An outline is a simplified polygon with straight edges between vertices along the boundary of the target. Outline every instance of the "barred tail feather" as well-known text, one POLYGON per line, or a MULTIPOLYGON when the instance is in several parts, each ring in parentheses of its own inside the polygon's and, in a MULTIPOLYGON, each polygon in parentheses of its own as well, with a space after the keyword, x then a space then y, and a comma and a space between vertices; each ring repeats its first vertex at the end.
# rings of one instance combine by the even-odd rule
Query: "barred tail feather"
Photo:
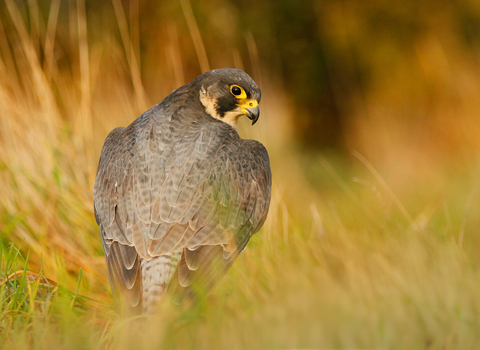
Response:
POLYGON ((143 291, 142 289, 143 312, 147 314, 155 313, 156 306, 164 294, 173 275, 180 259, 181 254, 180 250, 155 257, 150 260, 141 260, 142 282, 143 291))

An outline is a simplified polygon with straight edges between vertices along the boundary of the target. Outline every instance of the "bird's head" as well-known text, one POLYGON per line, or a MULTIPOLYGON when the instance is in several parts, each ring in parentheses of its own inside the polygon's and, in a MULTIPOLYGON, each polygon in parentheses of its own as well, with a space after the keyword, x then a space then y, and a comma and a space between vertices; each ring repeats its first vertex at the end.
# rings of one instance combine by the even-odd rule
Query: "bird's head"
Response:
POLYGON ((201 75, 196 80, 200 87, 199 94, 200 101, 208 114, 235 127, 237 120, 240 116, 246 115, 252 122, 252 126, 258 120, 260 112, 258 107, 261 97, 261 92, 258 86, 250 76, 241 70, 228 68, 212 70, 201 75))

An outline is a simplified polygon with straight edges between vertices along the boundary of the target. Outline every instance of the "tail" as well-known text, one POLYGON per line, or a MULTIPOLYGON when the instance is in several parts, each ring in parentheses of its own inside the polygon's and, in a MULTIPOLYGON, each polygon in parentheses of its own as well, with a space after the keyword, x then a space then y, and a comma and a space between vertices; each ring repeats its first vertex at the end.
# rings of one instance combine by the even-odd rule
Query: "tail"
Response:
POLYGON ((156 306, 164 294, 180 260, 181 251, 176 251, 152 258, 151 260, 142 260, 141 263, 143 314, 151 314, 155 312, 156 306))

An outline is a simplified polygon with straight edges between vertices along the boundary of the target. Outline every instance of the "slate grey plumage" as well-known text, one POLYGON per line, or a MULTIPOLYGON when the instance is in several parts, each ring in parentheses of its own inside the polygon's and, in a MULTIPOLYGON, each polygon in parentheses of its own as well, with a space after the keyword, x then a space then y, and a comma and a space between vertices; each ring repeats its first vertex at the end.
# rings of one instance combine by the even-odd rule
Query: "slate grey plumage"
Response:
POLYGON ((222 69, 208 72, 173 92, 160 103, 144 113, 126 128, 116 128, 107 137, 102 150, 94 188, 95 216, 99 225, 111 283, 117 303, 136 313, 151 313, 168 286, 183 295, 192 295, 202 290, 208 292, 230 267, 249 240, 262 226, 266 218, 270 201, 271 175, 268 154, 264 146, 258 141, 241 139, 235 129, 221 118, 241 111, 255 122, 258 117, 258 107, 249 109, 235 102, 260 102, 260 89, 246 73, 235 69, 222 69), (231 86, 241 86, 243 95, 241 101, 231 86))

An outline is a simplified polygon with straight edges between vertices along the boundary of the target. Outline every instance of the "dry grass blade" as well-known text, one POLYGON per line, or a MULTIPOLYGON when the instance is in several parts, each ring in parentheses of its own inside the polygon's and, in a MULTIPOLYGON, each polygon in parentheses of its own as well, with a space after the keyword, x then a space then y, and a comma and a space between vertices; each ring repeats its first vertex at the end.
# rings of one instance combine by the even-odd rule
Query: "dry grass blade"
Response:
MULTIPOLYGON (((87 36, 87 23, 85 5, 85 0, 77 0, 77 18, 79 54, 80 82, 80 110, 79 112, 82 118, 78 118, 79 128, 84 136, 84 142, 91 144, 93 143, 91 105, 91 93, 90 70, 89 48, 87 36)), ((93 161, 91 148, 86 147, 87 155, 87 159, 90 163, 93 161)))
POLYGON ((364 156, 357 152, 353 152, 353 155, 363 163, 376 179, 393 200, 399 209, 412 227, 415 228, 416 224, 411 216, 395 194, 384 180, 368 160, 364 156))
POLYGON ((47 27, 45 38, 44 51, 45 49, 45 62, 44 71, 49 71, 49 77, 56 76, 58 73, 58 68, 56 60, 54 55, 55 37, 57 28, 58 20, 60 5, 60 0, 53 0, 51 4, 48 18, 47 27))
POLYGON ((350 198, 357 204, 372 222, 376 224, 376 226, 380 228, 384 226, 369 209, 358 197, 341 178, 336 172, 335 170, 325 158, 322 158, 320 161, 322 165, 325 169, 335 181, 350 198))
POLYGON ((477 188, 474 188, 469 195, 465 204, 464 213, 460 230, 458 239, 458 243, 460 247, 463 247, 463 245, 465 230, 468 215, 472 201, 474 196, 477 191, 477 188))
POLYGON ((131 38, 123 6, 120 0, 112 0, 116 16, 117 21, 120 31, 125 52, 130 70, 132 81, 137 99, 137 104, 140 109, 146 108, 151 105, 145 92, 141 78, 140 63, 136 56, 134 45, 131 38))
MULTIPOLYGON (((35 298, 38 300, 44 300, 54 295, 58 291, 59 284, 51 279, 47 278, 46 276, 29 271, 20 270, 13 273, 8 276, 5 280, 0 282, 0 287, 8 284, 6 291, 8 296, 8 292, 14 293, 18 293, 21 288, 20 286, 16 285, 16 282, 20 280, 24 277, 27 284, 35 284, 35 298)), ((27 290, 20 291, 21 293, 26 294, 29 292, 30 288, 29 286, 27 290)), ((31 291, 29 294, 32 295, 31 291)))
POLYGON ((174 22, 170 22, 168 25, 169 42, 166 51, 168 58, 170 64, 172 68, 174 74, 175 86, 184 86, 185 82, 184 74, 182 64, 182 59, 177 28, 174 22))
POLYGON ((189 0, 180 0, 180 3, 193 41, 198 58, 200 66, 202 73, 210 70, 208 59, 201 35, 192 10, 189 0))
POLYGON ((260 87, 263 86, 263 78, 262 78, 260 62, 257 45, 255 41, 255 39, 252 33, 248 31, 245 35, 245 38, 253 70, 253 75, 252 75, 255 80, 260 87))
POLYGON ((21 277, 25 274, 26 278, 27 283, 34 283, 38 280, 42 280, 40 282, 41 285, 49 287, 58 287, 58 283, 48 278, 43 275, 29 271, 20 270, 11 274, 4 280, 0 282, 0 286, 14 279, 17 279, 21 277))

